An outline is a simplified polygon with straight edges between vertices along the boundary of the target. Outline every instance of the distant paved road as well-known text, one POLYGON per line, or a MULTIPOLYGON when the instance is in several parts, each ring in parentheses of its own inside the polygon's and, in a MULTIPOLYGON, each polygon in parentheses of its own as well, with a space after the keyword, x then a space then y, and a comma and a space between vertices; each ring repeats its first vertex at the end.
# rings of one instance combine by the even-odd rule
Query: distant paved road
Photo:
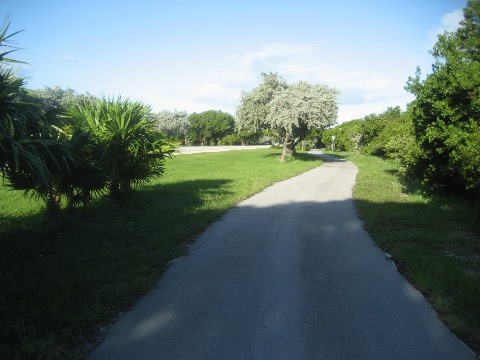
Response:
POLYGON ((206 359, 339 360, 343 359, 388 360, 402 359, 449 360, 474 359, 473 355, 439 320, 425 299, 404 279, 362 228, 362 224, 355 213, 351 193, 357 170, 352 163, 326 157, 327 163, 295 178, 279 183, 245 201, 207 229, 192 247, 190 255, 176 260, 153 291, 142 299, 113 326, 102 343, 92 355, 91 360, 152 359, 178 360, 183 359, 201 360, 206 359))
POLYGON ((247 145, 243 146, 237 145, 233 145, 229 146, 181 146, 176 149, 180 154, 194 154, 198 153, 217 152, 229 151, 238 150, 246 150, 262 148, 270 148, 272 145, 247 145))

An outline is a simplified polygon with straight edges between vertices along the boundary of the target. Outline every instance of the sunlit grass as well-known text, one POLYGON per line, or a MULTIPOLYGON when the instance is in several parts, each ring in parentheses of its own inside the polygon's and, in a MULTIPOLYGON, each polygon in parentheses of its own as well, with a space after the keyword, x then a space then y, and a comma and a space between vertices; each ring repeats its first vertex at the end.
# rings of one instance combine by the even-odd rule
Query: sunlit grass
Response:
POLYGON ((278 160, 281 150, 264 149, 178 156, 166 163, 165 175, 160 179, 140 188, 131 195, 125 207, 119 208, 112 207, 108 199, 99 199, 89 207, 78 209, 75 213, 62 212, 62 226, 53 232, 46 228, 40 202, 24 197, 22 193, 8 190, 6 186, 0 186, 0 288, 2 292, 0 299, 0 359, 72 359, 83 356, 81 350, 87 342, 95 342, 94 331, 99 325, 107 324, 156 283, 170 261, 185 253, 185 245, 191 242, 211 223, 243 199, 276 182, 306 171, 321 164, 317 158, 304 154, 298 159, 281 165, 278 160))
POLYGON ((397 163, 370 156, 354 156, 343 152, 341 155, 354 162, 359 168, 354 194, 357 211, 374 240, 383 250, 392 255, 401 272, 427 297, 446 324, 476 351, 480 351, 480 224, 471 204, 461 200, 450 198, 434 198, 424 194, 418 183, 404 178, 397 163))

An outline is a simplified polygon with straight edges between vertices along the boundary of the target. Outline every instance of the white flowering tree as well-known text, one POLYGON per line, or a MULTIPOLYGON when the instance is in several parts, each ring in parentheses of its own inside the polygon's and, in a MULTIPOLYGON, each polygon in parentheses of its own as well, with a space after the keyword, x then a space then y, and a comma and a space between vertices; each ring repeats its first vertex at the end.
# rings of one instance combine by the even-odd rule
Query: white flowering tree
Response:
POLYGON ((188 142, 188 135, 191 125, 186 111, 176 111, 178 110, 170 111, 165 110, 153 115, 153 116, 159 129, 165 132, 168 136, 180 141, 186 146, 188 142))
POLYGON ((269 104, 277 94, 286 89, 289 85, 282 77, 275 73, 261 73, 262 80, 260 84, 249 92, 242 92, 241 102, 236 111, 236 116, 237 128, 239 131, 244 130, 250 130, 257 132, 263 129, 269 129, 270 127, 267 122, 267 118, 269 111, 269 104))
POLYGON ((313 84, 303 81, 289 85, 277 74, 270 73, 262 75, 262 80, 261 84, 248 93, 243 93, 241 103, 237 109, 236 117, 239 129, 250 128, 255 130, 268 129, 282 139, 283 149, 281 161, 285 161, 285 157, 292 157, 295 153, 295 145, 301 140, 305 138, 309 131, 315 128, 323 128, 336 124, 338 108, 337 100, 338 91, 325 85, 319 84, 313 84))

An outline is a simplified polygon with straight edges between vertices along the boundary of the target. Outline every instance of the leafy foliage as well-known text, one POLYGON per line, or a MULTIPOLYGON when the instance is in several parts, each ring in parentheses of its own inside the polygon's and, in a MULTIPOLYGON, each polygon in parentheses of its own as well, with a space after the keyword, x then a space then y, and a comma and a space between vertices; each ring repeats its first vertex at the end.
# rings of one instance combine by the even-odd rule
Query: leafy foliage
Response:
POLYGON ((330 145, 330 136, 336 135, 336 149, 340 151, 354 151, 357 140, 361 148, 362 153, 379 156, 393 158, 405 158, 405 152, 414 142, 413 126, 410 114, 406 112, 402 112, 400 107, 388 108, 384 113, 367 115, 363 118, 344 123, 336 127, 325 131, 323 139, 325 144, 330 145))
POLYGON ((259 132, 250 131, 245 129, 225 136, 219 140, 219 145, 251 145, 260 143, 262 135, 261 131, 259 132))
POLYGON ((0 29, 0 48, 8 48, 4 50, 6 51, 1 50, 0 55, 0 64, 5 67, 5 64, 9 64, 24 63, 24 62, 13 59, 6 57, 6 56, 15 51, 18 50, 18 47, 11 45, 10 39, 22 31, 17 31, 8 35, 8 31, 10 26, 10 22, 8 16, 4 21, 3 25, 0 29))
POLYGON ((56 140, 64 135, 71 135, 73 124, 70 124, 65 118, 61 118, 68 108, 86 101, 93 100, 94 96, 88 94, 79 94, 75 92, 75 90, 69 88, 65 89, 58 86, 54 87, 44 87, 43 89, 29 90, 27 93, 29 101, 35 104, 39 107, 45 119, 55 133, 56 140))
MULTIPOLYGON (((150 116, 150 108, 141 103, 119 98, 115 99, 101 98, 72 107, 67 111, 67 117, 75 122, 75 130, 74 137, 85 139, 89 148, 83 147, 92 161, 96 162, 102 171, 98 173, 108 183, 109 193, 115 203, 120 204, 126 194, 132 187, 145 182, 152 178, 159 177, 163 172, 163 162, 173 150, 163 139, 153 120, 150 116)), ((99 185, 102 180, 98 179, 99 185)))
POLYGON ((331 140, 332 136, 335 136, 334 146, 334 150, 341 151, 355 151, 355 143, 354 139, 360 134, 362 133, 363 120, 353 120, 348 122, 343 123, 333 128, 330 128, 324 131, 322 135, 322 143, 326 145, 327 148, 330 148, 332 142, 331 140))
POLYGON ((417 69, 416 76, 409 78, 406 88, 417 97, 410 105, 413 116, 415 135, 421 150, 413 168, 416 174, 434 191, 480 196, 480 157, 479 153, 480 121, 480 1, 469 1, 464 11, 464 19, 456 32, 441 34, 431 54, 436 58, 431 73, 422 81, 420 69, 417 69))
POLYGON ((327 86, 318 84, 310 84, 304 81, 290 85, 276 73, 262 73, 262 82, 250 92, 244 92, 236 113, 237 125, 240 130, 249 129, 256 131, 262 129, 270 130, 274 136, 281 139, 283 146, 282 162, 286 156, 292 156, 295 151, 295 145, 301 140, 305 139, 312 129, 324 128, 332 125, 336 122, 338 107, 336 100, 339 92, 327 86))
POLYGON ((288 87, 287 83, 282 77, 275 73, 261 73, 261 83, 249 92, 242 92, 241 102, 236 111, 237 126, 239 130, 247 129, 257 132, 263 129, 270 129, 269 123, 267 121, 267 117, 270 111, 269 104, 277 94, 288 87))
POLYGON ((396 107, 394 108, 389 108, 384 112, 378 115, 374 114, 369 115, 364 118, 361 131, 362 131, 362 140, 361 142, 364 146, 364 151, 368 154, 380 156, 386 156, 385 147, 386 143, 390 137, 396 135, 392 125, 399 121, 402 115, 400 107, 396 107), (390 127, 390 131, 384 131, 386 127, 390 127))
MULTIPOLYGON (((24 80, 16 77, 10 65, 19 62, 4 57, 17 49, 13 49, 0 54, 0 168, 9 185, 15 189, 20 189, 30 191, 44 200, 50 217, 54 220, 58 212, 59 206, 59 189, 62 180, 73 164, 73 158, 66 147, 55 140, 55 130, 50 127, 39 106, 33 103, 23 90, 24 80)), ((5 22, 0 32, 0 46, 9 46, 4 43, 18 32, 8 35, 9 23, 5 22)))
POLYGON ((402 112, 398 106, 394 108, 389 108, 381 114, 371 114, 363 118, 344 123, 334 128, 326 130, 323 134, 322 140, 326 147, 330 149, 331 143, 331 137, 335 135, 335 149, 338 151, 345 151, 361 153, 399 160, 403 173, 411 175, 411 167, 415 162, 419 155, 419 148, 414 135, 414 130, 411 113, 409 112, 402 112))
MULTIPOLYGON (((89 203, 95 193, 103 192, 106 188, 117 205, 122 201, 126 192, 134 186, 159 176, 163 173, 163 161, 173 150, 163 139, 151 116, 149 106, 119 98, 115 100, 96 99, 89 95, 78 95, 72 89, 48 88, 28 92, 23 88, 24 80, 15 76, 11 65, 19 62, 4 57, 17 49, 0 52, 0 168, 10 187, 27 191, 44 201, 51 225, 57 225, 62 196, 66 195, 69 206, 89 203), (63 115, 68 108, 68 115, 63 115)), ((0 30, 0 47, 9 46, 4 43, 17 33, 6 35, 10 24, 6 22, 0 30)))
POLYGON ((186 111, 169 111, 165 110, 153 115, 152 116, 156 123, 159 129, 166 133, 169 139, 180 142, 184 145, 187 145, 189 142, 189 138, 190 122, 186 111))
POLYGON ((235 127, 233 116, 227 113, 220 111, 210 110, 199 113, 194 113, 189 116, 190 127, 189 134, 193 143, 203 145, 209 145, 213 142, 216 146, 220 139, 228 135, 233 134, 235 127))
POLYGON ((57 86, 55 87, 44 87, 43 89, 31 90, 27 93, 33 98, 33 101, 39 103, 44 111, 47 113, 54 113, 58 115, 63 113, 68 108, 80 103, 95 98, 87 93, 86 95, 81 94, 77 94, 75 90, 69 88, 65 89, 57 86))
POLYGON ((419 155, 419 148, 414 135, 414 129, 412 119, 410 112, 404 112, 399 114, 399 116, 391 119, 391 121, 386 124, 381 134, 382 141, 381 146, 382 152, 385 157, 399 160, 401 165, 408 171, 419 155))
POLYGON ((330 126, 335 124, 337 117, 338 107, 336 101, 338 95, 337 91, 326 86, 318 84, 310 84, 303 81, 292 85, 276 94, 269 104, 269 112, 266 120, 272 130, 276 131, 284 137, 289 136, 298 136, 303 139, 307 134, 310 129, 330 126))

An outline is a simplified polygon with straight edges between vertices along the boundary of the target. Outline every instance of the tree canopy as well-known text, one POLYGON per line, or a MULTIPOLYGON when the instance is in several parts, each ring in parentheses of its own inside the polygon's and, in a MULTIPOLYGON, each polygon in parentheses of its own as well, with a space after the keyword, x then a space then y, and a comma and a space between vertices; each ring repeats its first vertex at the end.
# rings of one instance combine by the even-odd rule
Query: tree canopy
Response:
POLYGON ((418 147, 415 141, 411 113, 402 111, 399 107, 390 108, 379 114, 371 114, 362 118, 343 123, 333 128, 328 129, 323 133, 322 138, 324 144, 330 145, 332 136, 335 136, 335 149, 341 151, 355 151, 377 156, 392 158, 399 160, 405 167, 409 166, 418 154, 418 147))
POLYGON ((282 77, 275 73, 261 73, 261 83, 249 92, 242 92, 241 101, 236 111, 237 125, 239 130, 248 129, 256 132, 262 129, 270 129, 267 119, 270 110, 269 105, 270 103, 277 94, 288 87, 287 83, 282 77))
POLYGON ((419 144, 421 151, 414 167, 415 171, 432 190, 451 193, 473 193, 480 197, 480 50, 480 1, 469 1, 464 11, 464 17, 457 31, 440 35, 431 53, 435 59, 431 73, 422 81, 420 69, 409 79, 406 88, 417 97, 410 105, 413 117, 416 138, 419 144))
POLYGON ((115 99, 102 98, 86 102, 69 108, 65 116, 73 121, 75 127, 72 139, 76 136, 88 139, 87 143, 90 149, 98 149, 91 152, 92 160, 96 161, 107 186, 110 197, 117 204, 121 203, 126 192, 136 185, 144 183, 149 179, 161 176, 163 172, 163 162, 172 150, 164 140, 150 115, 150 107, 139 102, 135 102, 119 97, 115 99))
POLYGON ((262 80, 260 84, 249 92, 243 92, 240 104, 237 109, 236 114, 237 125, 239 129, 251 129, 255 131, 262 129, 268 129, 276 136, 281 139, 283 145, 282 162, 286 157, 294 154, 296 143, 306 137, 311 129, 327 127, 336 124, 338 108, 337 101, 338 91, 325 85, 319 84, 313 84, 303 81, 293 84, 288 84, 282 77, 275 73, 261 73, 262 80))
POLYGON ((190 126, 189 134, 193 142, 202 145, 209 145, 213 142, 216 146, 220 139, 234 132, 235 125, 233 116, 225 112, 212 110, 208 110, 200 113, 194 113, 189 116, 190 126))
POLYGON ((154 120, 161 131, 165 132, 168 137, 173 140, 179 141, 185 145, 187 145, 188 141, 188 136, 190 128, 190 122, 188 119, 188 115, 186 111, 176 111, 178 110, 170 111, 164 110, 160 112, 152 115, 154 120))

